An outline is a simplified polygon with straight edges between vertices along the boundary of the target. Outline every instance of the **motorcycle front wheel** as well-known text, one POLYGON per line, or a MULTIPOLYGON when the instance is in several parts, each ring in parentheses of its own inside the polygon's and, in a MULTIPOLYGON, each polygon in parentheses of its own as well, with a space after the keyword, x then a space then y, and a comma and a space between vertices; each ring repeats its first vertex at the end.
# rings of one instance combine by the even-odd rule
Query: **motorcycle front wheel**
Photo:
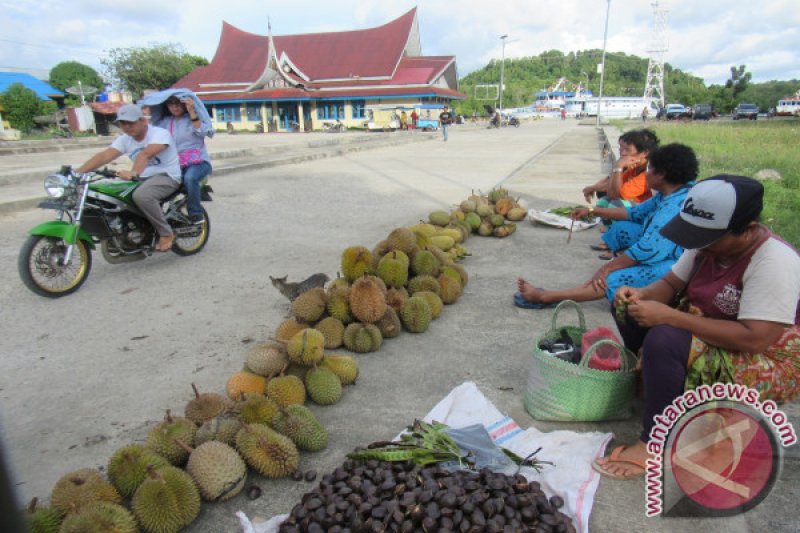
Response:
MULTIPOLYGON (((173 224, 173 229, 177 235, 171 250, 175 253, 182 256, 189 256, 200 252, 207 242, 210 234, 210 220, 208 214, 204 208, 202 208, 204 221, 202 224, 183 224, 177 225, 173 224)), ((188 219, 188 213, 185 205, 181 207, 181 212, 185 214, 185 218, 188 219)))
POLYGON ((18 260, 18 267, 21 278, 26 287, 35 293, 45 297, 56 298, 70 294, 78 290, 87 278, 90 272, 92 264, 92 258, 91 251, 85 242, 78 240, 73 248, 70 264, 64 264, 64 259, 68 245, 61 239, 53 237, 39 236, 29 236, 22 247, 18 260))

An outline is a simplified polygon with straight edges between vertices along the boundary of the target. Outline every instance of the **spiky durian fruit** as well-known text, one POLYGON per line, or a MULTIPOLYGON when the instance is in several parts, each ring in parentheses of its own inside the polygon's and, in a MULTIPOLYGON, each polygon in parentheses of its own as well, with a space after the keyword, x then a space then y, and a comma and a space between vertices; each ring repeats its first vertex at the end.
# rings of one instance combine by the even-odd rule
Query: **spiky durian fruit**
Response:
POLYGON ((328 368, 338 376, 343 386, 354 383, 358 377, 359 371, 358 365, 356 361, 351 355, 328 354, 319 365, 328 368))
POLYGON ((412 270, 415 275, 422 275, 437 276, 440 268, 440 262, 434 254, 430 250, 424 249, 426 250, 421 250, 414 255, 411 265, 412 270))
POLYGON ((29 533, 58 533, 61 524, 62 514, 54 508, 43 506, 38 504, 38 498, 33 498, 25 510, 24 515, 25 522, 29 533))
POLYGON ((324 335, 318 330, 311 328, 307 328, 295 334, 289 341, 287 345, 287 352, 291 361, 305 366, 310 366, 319 362, 324 355, 325 341, 324 335))
POLYGON ((368 323, 374 323, 382 317, 386 309, 385 290, 382 291, 374 276, 365 276, 355 281, 351 287, 350 302, 350 308, 354 317, 363 322, 368 323))
POLYGON ((463 288, 467 286, 469 278, 468 274, 465 268, 461 265, 454 263, 452 263, 446 267, 455 271, 459 274, 462 287, 463 288))
POLYGON ((165 458, 141 444, 133 443, 122 447, 115 451, 110 458, 107 469, 107 473, 109 480, 115 487, 123 498, 130 498, 142 482, 147 478, 148 466, 152 466, 156 468, 162 468, 170 464, 165 458))
POLYGON ((201 498, 197 487, 194 481, 188 473, 176 467, 167 467, 159 470, 151 469, 148 473, 148 478, 142 483, 133 496, 131 503, 131 508, 141 527, 148 533, 176 533, 187 526, 196 519, 200 511, 201 505, 201 498))
POLYGON ((393 338, 399 335, 402 329, 400 320, 396 312, 391 306, 388 306, 384 315, 378 322, 374 323, 380 331, 383 338, 393 338))
POLYGON ((249 350, 245 363, 248 370, 256 374, 266 377, 277 373, 290 362, 284 345, 278 342, 271 342, 258 343, 249 350))
POLYGON ((223 414, 229 410, 233 404, 230 399, 222 395, 215 393, 201 393, 193 382, 191 385, 196 397, 189 401, 185 408, 185 417, 199 425, 206 421, 223 414))
POLYGON ((212 440, 222 442, 229 445, 233 445, 237 432, 241 429, 242 425, 238 418, 230 414, 227 414, 208 421, 198 428, 194 444, 199 445, 212 440))
POLYGON ((308 324, 299 322, 293 318, 290 318, 283 321, 276 330, 275 335, 275 340, 285 343, 298 332, 308 327, 308 324))
POLYGON ((324 347, 326 349, 334 349, 338 348, 342 345, 345 326, 340 320, 332 316, 330 316, 323 319, 314 326, 314 328, 323 334, 325 340, 324 347))
POLYGON ((416 236, 411 229, 404 227, 400 227, 391 231, 386 240, 389 244, 391 248, 399 250, 406 254, 410 254, 416 246, 417 242, 416 236))
POLYGON ((308 407, 300 405, 293 405, 280 410, 273 419, 271 425, 275 430, 291 439, 296 445, 299 450, 314 452, 320 451, 326 448, 328 439, 327 432, 308 407))
POLYGON ((259 394, 263 394, 265 389, 266 383, 265 377, 251 372, 240 371, 235 373, 230 376, 226 384, 226 391, 229 398, 235 401, 243 394, 248 394, 252 393, 259 394))
POLYGON ((297 469, 299 462, 299 455, 296 445, 287 437, 262 424, 247 425, 238 432, 236 440, 236 448, 249 466, 265 477, 274 478, 286 477, 297 469))
POLYGON ((431 311, 425 299, 421 297, 412 296, 404 305, 400 315, 401 321, 407 330, 414 333, 418 333, 426 331, 431 321, 431 311))
POLYGON ((370 271, 372 264, 372 254, 366 247, 360 246, 352 246, 344 250, 341 261, 342 273, 349 282, 352 282, 370 271))
POLYGON ((266 395, 274 400, 280 406, 284 407, 294 404, 301 404, 305 403, 306 395, 305 387, 302 380, 296 376, 292 375, 283 375, 272 378, 267 384, 266 395))
POLYGON ((422 297, 427 302, 431 312, 431 318, 435 319, 439 317, 442 311, 443 307, 443 303, 440 297, 435 293, 431 291, 419 291, 413 294, 416 297, 422 297))
POLYGON ((326 295, 329 299, 333 295, 344 294, 345 296, 349 296, 350 282, 344 277, 341 274, 337 273, 337 278, 332 281, 329 285, 326 290, 326 295))
POLYGON ((194 422, 182 417, 172 417, 171 411, 167 410, 164 420, 149 431, 146 442, 146 447, 165 458, 173 465, 182 466, 188 458, 188 453, 181 447, 175 443, 176 439, 190 445, 194 445, 197 428, 194 422))
POLYGON ((298 377, 301 381, 304 380, 306 372, 308 371, 309 367, 292 362, 283 370, 282 375, 289 375, 298 377))
POLYGON ((100 501, 115 503, 121 503, 121 496, 111 483, 106 480, 96 469, 84 468, 68 473, 61 477, 53 487, 50 500, 51 506, 63 515, 72 513, 89 504, 100 501))
POLYGON ((408 282, 409 258, 405 253, 397 249, 393 249, 382 257, 379 262, 377 268, 378 275, 384 282, 388 288, 397 288, 402 287, 408 282))
POLYGON ((133 514, 124 507, 118 504, 107 502, 96 502, 82 508, 77 512, 66 517, 58 533, 138 533, 139 529, 133 514))
POLYGON ((325 313, 327 305, 327 300, 325 290, 320 287, 316 287, 302 293, 291 303, 291 312, 300 322, 311 323, 318 321, 325 313))
POLYGON ((345 293, 343 292, 330 295, 328 298, 328 302, 327 311, 330 316, 339 320, 344 324, 349 324, 354 320, 350 309, 349 294, 349 290, 345 293))
POLYGON ((254 423, 258 423, 269 424, 276 412, 278 412, 279 406, 276 401, 267 396, 259 394, 247 394, 244 399, 237 403, 238 419, 245 424, 254 423))
POLYGON ((329 369, 323 366, 310 368, 306 375, 305 384, 308 394, 314 402, 320 405, 332 405, 336 403, 341 399, 342 393, 342 385, 338 376, 329 369))
POLYGON ((440 289, 437 278, 429 275, 419 275, 414 277, 409 281, 408 288, 409 293, 412 295, 417 292, 425 290, 438 294, 440 289))
POLYGON ((213 502, 227 500, 238 494, 244 486, 247 475, 247 468, 244 462, 235 449, 221 442, 215 441, 209 441, 190 451, 189 459, 186 466, 186 470, 198 486, 201 495, 204 500, 213 502))
POLYGON ((440 266, 449 265, 453 263, 452 258, 445 252, 435 246, 431 246, 427 249, 440 261, 440 266))
POLYGON ((352 323, 346 327, 344 337, 344 344, 347 349, 357 353, 366 353, 376 351, 380 348, 383 339, 379 329, 374 324, 352 323))
POLYGON ((460 278, 455 278, 446 274, 440 274, 437 280, 440 288, 439 295, 443 303, 447 305, 455 303, 462 293, 463 290, 461 285, 460 278))

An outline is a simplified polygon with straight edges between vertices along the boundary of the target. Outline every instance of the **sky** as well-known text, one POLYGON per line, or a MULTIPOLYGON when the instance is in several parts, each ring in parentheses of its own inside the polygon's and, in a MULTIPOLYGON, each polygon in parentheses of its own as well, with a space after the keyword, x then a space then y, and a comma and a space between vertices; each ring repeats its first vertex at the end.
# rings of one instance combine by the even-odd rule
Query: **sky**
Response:
MULTIPOLYGON (((13 71, 39 69, 36 73, 46 78, 48 70, 62 61, 77 61, 90 65, 103 74, 100 60, 111 49, 162 43, 178 43, 186 52, 211 59, 217 47, 223 20, 244 31, 266 36, 269 19, 274 35, 352 30, 379 26, 417 7, 423 55, 455 55, 460 78, 504 54, 501 35, 507 35, 504 53, 506 59, 534 56, 546 50, 575 51, 603 47, 605 21, 608 8, 607 50, 646 57, 653 46, 653 3, 649 0, 494 0, 282 0, 91 0, 0 0, 0 70, 13 71)), ((730 78, 730 66, 745 64, 755 81, 800 79, 800 4, 795 0, 671 0, 659 2, 659 8, 667 11, 665 62, 716 85, 730 78)))

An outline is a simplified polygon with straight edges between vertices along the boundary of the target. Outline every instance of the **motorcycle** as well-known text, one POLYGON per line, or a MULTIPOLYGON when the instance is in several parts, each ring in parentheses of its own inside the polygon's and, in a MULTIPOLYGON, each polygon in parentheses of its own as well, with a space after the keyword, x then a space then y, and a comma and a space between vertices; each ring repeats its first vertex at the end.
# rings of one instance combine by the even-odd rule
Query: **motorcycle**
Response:
POLYGON ((516 117, 512 116, 509 118, 504 117, 501 119, 494 115, 490 120, 488 128, 497 128, 510 126, 519 127, 521 122, 516 117))
POLYGON ((343 132, 345 128, 343 123, 337 120, 335 123, 325 122, 322 125, 322 130, 325 132, 336 133, 343 132))
MULTIPOLYGON (((39 204, 40 208, 57 210, 57 219, 33 227, 21 249, 18 260, 19 273, 25 286, 33 292, 46 297, 57 298, 76 292, 88 278, 92 265, 92 252, 99 243, 102 255, 108 263, 117 264, 140 260, 152 255, 159 237, 148 220, 133 201, 133 193, 142 182, 117 180, 115 170, 104 169, 84 174, 75 173, 69 166, 63 166, 58 173, 48 176, 43 183, 49 198, 39 204)), ((182 256, 194 255, 202 250, 209 238, 210 224, 207 212, 203 209, 203 223, 193 223, 188 214, 185 190, 183 186, 162 201, 164 214, 176 237, 171 251, 182 256)), ((211 201, 211 187, 204 183, 201 190, 201 200, 211 201)))

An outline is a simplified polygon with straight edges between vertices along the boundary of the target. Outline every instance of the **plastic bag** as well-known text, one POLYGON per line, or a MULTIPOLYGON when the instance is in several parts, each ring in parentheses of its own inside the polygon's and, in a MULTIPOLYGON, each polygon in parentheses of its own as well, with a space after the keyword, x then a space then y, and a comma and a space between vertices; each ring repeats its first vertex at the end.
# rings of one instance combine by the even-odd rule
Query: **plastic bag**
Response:
MULTIPOLYGON (((617 347, 610 345, 603 345, 596 348, 590 356, 588 364, 589 368, 608 371, 615 371, 619 370, 621 366, 620 351, 617 347)), ((618 343, 622 343, 613 330, 607 327, 602 326, 588 330, 583 334, 581 343, 583 347, 581 351, 584 355, 588 353, 590 347, 598 341, 603 339, 612 340, 618 343)))

